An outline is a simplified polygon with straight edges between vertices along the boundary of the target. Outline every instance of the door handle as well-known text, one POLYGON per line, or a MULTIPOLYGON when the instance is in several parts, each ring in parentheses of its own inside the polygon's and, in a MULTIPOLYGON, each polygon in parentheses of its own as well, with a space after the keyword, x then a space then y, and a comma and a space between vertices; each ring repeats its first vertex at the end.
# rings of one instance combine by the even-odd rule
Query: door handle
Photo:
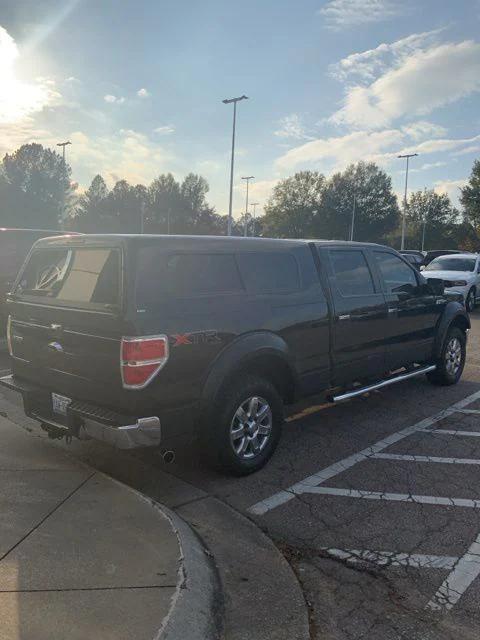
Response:
POLYGON ((398 312, 399 309, 397 308, 389 308, 388 311, 388 313, 393 313, 398 312))
POLYGON ((349 320, 351 316, 349 315, 351 314, 345 314, 343 315, 339 315, 338 318, 339 321, 349 320))

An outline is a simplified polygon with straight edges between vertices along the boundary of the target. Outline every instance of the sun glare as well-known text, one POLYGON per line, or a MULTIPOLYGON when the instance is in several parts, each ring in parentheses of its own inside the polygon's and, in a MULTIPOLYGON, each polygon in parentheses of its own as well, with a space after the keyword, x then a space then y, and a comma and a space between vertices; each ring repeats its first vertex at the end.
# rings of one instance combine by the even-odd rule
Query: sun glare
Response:
POLYGON ((19 57, 18 48, 14 40, 4 28, 0 27, 0 123, 4 124, 15 123, 20 121, 31 114, 40 110, 50 101, 53 93, 47 82, 39 81, 32 83, 26 83, 18 79, 15 74, 15 65, 19 57))

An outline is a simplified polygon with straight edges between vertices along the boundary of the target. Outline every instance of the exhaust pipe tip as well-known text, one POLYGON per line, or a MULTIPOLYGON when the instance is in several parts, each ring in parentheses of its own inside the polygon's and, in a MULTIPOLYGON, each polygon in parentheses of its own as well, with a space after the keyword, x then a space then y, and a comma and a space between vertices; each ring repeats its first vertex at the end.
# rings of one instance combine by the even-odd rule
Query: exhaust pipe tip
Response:
POLYGON ((165 464, 170 464, 174 462, 176 458, 174 451, 170 450, 167 450, 162 452, 162 458, 165 464))

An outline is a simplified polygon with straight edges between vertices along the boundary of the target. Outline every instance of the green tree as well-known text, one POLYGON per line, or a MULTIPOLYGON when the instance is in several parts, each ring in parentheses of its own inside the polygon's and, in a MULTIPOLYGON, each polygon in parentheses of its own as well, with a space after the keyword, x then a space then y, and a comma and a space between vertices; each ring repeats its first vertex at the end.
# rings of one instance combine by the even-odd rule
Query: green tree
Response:
POLYGON ((2 180, 0 184, 0 191, 2 196, 0 202, 0 224, 11 224, 12 218, 16 227, 54 229, 58 228, 65 206, 69 200, 72 190, 70 179, 71 169, 68 164, 64 165, 62 157, 54 151, 45 148, 39 144, 34 143, 24 145, 11 154, 6 154, 2 162, 2 180))
POLYGON ((475 160, 469 180, 466 186, 461 189, 461 195, 460 200, 464 210, 464 216, 466 221, 472 224, 475 229, 480 235, 480 160, 475 160))
POLYGON ((105 181, 101 175, 97 174, 93 179, 89 187, 79 199, 77 205, 74 210, 71 223, 72 229, 86 233, 104 232, 109 231, 109 221, 107 218, 107 200, 109 192, 105 181))
POLYGON ((432 190, 415 191, 409 197, 407 210, 408 246, 412 248, 422 248, 422 236, 425 229, 425 236, 424 247, 426 250, 440 247, 450 242, 454 226, 460 222, 460 214, 453 206, 447 194, 439 194, 432 190))
POLYGON ((311 237, 313 232, 313 224, 321 209, 326 179, 321 173, 313 171, 303 171, 281 181, 275 185, 272 195, 264 209, 265 213, 263 220, 263 232, 266 236, 286 238, 294 238, 311 237))
POLYGON ((399 210, 396 197, 392 189, 391 178, 374 163, 362 162, 348 166, 344 172, 336 173, 329 179, 323 194, 322 207, 315 219, 314 228, 316 236, 329 239, 349 239, 352 221, 353 208, 355 207, 354 234, 353 239, 358 241, 381 242, 399 224, 399 210))
POLYGON ((149 231, 156 233, 175 233, 175 219, 181 209, 181 204, 182 200, 180 190, 180 185, 171 173, 159 175, 151 184, 148 189, 148 198, 147 227, 149 231))

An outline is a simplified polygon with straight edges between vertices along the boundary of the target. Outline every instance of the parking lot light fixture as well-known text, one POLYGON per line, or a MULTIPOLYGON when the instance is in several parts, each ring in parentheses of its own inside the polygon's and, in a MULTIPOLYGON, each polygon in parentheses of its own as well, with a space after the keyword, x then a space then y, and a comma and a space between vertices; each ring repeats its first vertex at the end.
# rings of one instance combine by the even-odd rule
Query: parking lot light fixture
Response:
POLYGON ((409 171, 409 162, 410 158, 418 156, 418 153, 413 153, 411 154, 406 154, 396 156, 400 159, 406 159, 406 170, 405 181, 404 204, 402 222, 401 246, 401 250, 404 250, 405 238, 406 219, 407 203, 408 175, 409 171))
POLYGON ((232 209, 233 187, 234 165, 235 138, 236 126, 236 112, 237 102, 248 99, 247 95, 243 95, 235 98, 228 99, 224 99, 222 102, 225 104, 229 104, 233 103, 234 106, 233 115, 232 144, 231 151, 230 182, 229 199, 228 228, 227 231, 227 235, 230 236, 232 229, 232 209))
POLYGON ((256 207, 261 203, 255 202, 250 204, 253 208, 253 212, 252 231, 252 236, 255 236, 255 231, 256 213, 256 207))
POLYGON ((246 176, 241 179, 246 181, 246 199, 245 212, 244 233, 244 237, 247 237, 248 233, 247 232, 247 223, 248 209, 249 187, 249 181, 255 177, 253 176, 246 176))

